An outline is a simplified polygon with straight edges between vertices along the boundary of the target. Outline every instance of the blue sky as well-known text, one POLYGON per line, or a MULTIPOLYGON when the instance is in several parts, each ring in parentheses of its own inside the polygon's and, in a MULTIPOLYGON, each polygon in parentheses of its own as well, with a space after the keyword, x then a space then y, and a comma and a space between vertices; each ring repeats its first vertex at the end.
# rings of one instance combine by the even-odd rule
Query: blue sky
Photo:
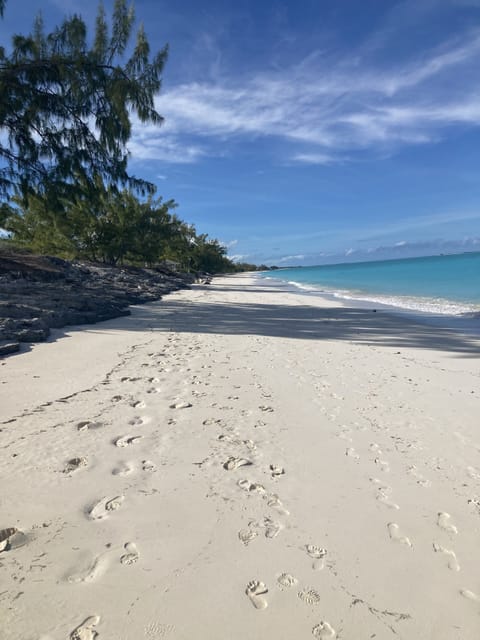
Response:
MULTIPOLYGON (((179 202, 178 215, 225 243, 231 255, 250 262, 273 264, 311 264, 480 250, 480 0, 231 0, 136 0, 137 19, 143 21, 154 51, 169 43, 170 53, 157 106, 166 121, 161 128, 136 124, 130 146, 130 171, 157 184, 159 194, 179 202)), ((15 31, 26 32, 35 13, 41 8, 47 27, 58 23, 65 13, 79 12, 92 24, 98 7, 95 0, 9 0, 0 29, 2 43, 15 31)), ((108 11, 114 2, 104 0, 108 11)))

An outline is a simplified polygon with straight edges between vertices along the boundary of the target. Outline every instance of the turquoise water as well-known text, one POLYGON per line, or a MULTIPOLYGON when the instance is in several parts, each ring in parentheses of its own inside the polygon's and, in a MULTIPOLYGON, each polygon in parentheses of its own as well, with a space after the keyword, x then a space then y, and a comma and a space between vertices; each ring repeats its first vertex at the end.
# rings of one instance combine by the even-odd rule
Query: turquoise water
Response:
POLYGON ((394 260, 284 269, 264 273, 264 277, 277 278, 312 293, 321 291, 345 299, 376 302, 412 310, 450 315, 470 314, 474 315, 480 313, 480 253, 466 253, 468 254, 450 255, 394 260))

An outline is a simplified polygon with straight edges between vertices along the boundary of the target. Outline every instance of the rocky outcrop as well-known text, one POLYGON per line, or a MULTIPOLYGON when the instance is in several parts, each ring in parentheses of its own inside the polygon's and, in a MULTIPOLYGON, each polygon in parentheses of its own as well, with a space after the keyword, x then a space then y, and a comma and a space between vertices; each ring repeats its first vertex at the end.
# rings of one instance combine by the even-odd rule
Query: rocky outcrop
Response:
POLYGON ((163 295, 175 290, 188 287, 194 280, 193 275, 174 272, 165 267, 149 268, 117 267, 81 262, 70 262, 56 258, 2 250, 0 254, 0 356, 18 350, 20 342, 35 342, 45 340, 48 336, 51 328, 58 328, 67 325, 93 323, 129 314, 128 306, 159 300, 163 295))

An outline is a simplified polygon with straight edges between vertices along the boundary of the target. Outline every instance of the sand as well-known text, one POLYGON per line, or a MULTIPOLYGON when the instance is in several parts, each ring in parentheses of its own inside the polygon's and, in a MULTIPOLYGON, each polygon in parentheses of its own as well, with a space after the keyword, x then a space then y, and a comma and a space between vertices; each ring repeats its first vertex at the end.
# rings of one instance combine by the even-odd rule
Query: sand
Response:
POLYGON ((134 309, 131 317, 54 333, 52 341, 0 362, 0 450, 0 577, 0 639, 7 640, 270 639, 285 640, 305 638, 478 640, 480 636, 480 522, 479 345, 474 339, 379 312, 356 309, 287 292, 274 284, 241 274, 170 295, 162 301, 134 309))

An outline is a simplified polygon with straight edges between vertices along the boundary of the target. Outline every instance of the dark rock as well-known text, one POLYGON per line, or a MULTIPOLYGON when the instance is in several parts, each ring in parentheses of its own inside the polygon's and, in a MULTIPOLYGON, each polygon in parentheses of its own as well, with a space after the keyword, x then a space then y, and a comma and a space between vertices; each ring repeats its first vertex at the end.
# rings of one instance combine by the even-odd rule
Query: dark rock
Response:
POLYGON ((118 267, 82 262, 69 262, 59 258, 35 255, 2 248, 0 252, 0 344, 13 345, 19 342, 33 342, 46 340, 51 329, 74 324, 89 324, 129 314, 128 305, 141 304, 160 299, 169 292, 188 287, 194 280, 193 275, 174 272, 163 266, 156 268, 118 267))
POLYGON ((20 348, 20 346, 19 342, 0 342, 0 357, 16 352, 18 352, 20 348))

